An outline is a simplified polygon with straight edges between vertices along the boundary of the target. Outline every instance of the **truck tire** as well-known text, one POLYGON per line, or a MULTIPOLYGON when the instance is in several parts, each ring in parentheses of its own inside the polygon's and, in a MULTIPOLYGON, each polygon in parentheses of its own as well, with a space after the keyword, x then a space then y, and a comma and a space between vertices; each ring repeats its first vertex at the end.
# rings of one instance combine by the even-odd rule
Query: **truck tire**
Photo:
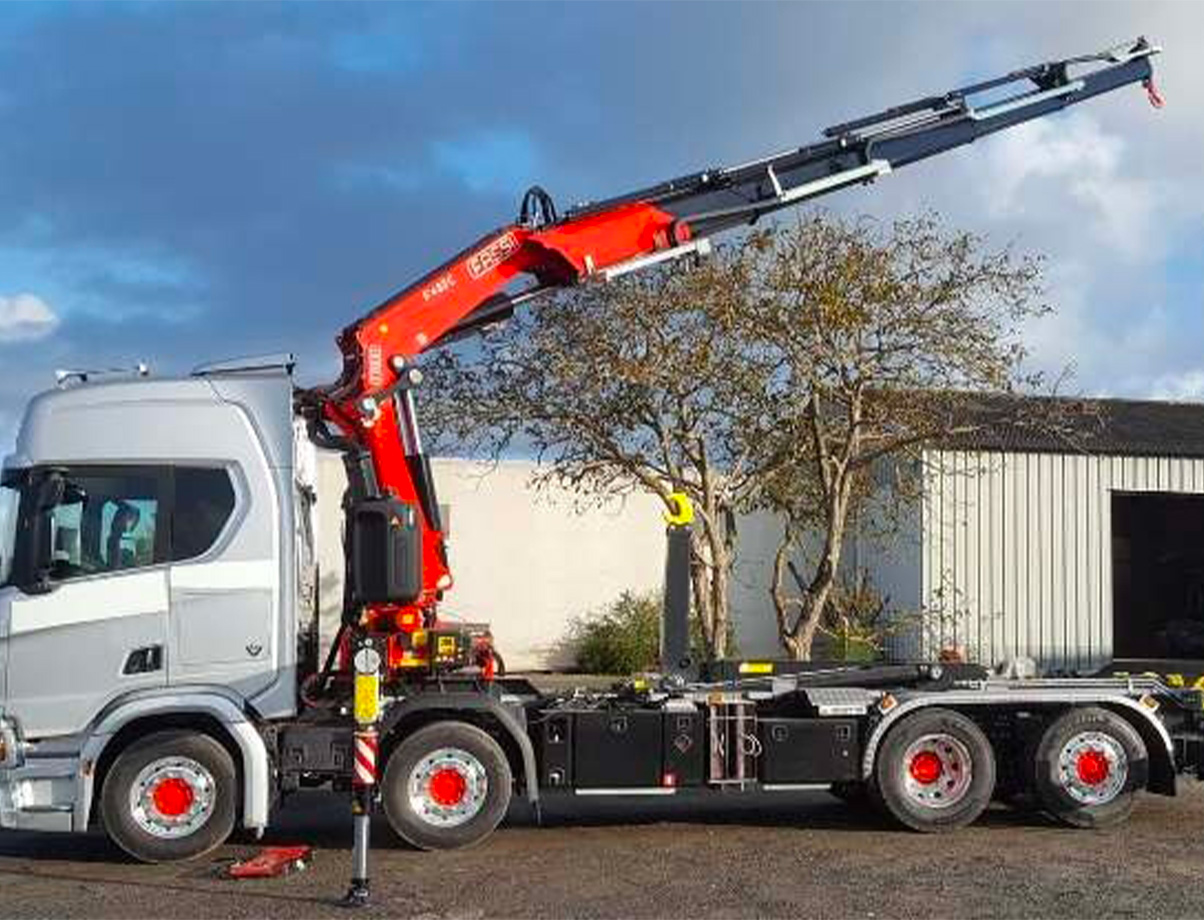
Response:
POLYGON ((100 798, 101 819, 107 835, 125 851, 142 862, 155 863, 195 859, 221 845, 231 835, 236 819, 237 771, 231 754, 211 736, 183 730, 157 732, 135 741, 118 756, 105 777, 100 798))
POLYGON ((389 758, 382 781, 381 791, 384 810, 394 831, 410 845, 425 850, 461 848, 475 844, 491 834, 506 814, 512 791, 512 772, 504 751, 490 735, 478 727, 463 722, 447 721, 426 725, 400 743, 389 758))
POLYGON ((1106 709, 1088 707, 1071 709, 1049 725, 1037 747, 1033 765, 1035 790, 1044 810, 1061 823, 1080 828, 1103 828, 1117 825, 1128 818, 1134 806, 1137 791, 1144 786, 1148 772, 1148 754, 1142 738, 1124 718, 1106 709))
POLYGON ((956 829, 972 823, 991 802, 996 778, 994 753, 986 736, 972 720, 953 710, 933 708, 922 710, 905 718, 887 733, 876 757, 874 792, 884 808, 903 825, 920 832, 938 832, 956 829))

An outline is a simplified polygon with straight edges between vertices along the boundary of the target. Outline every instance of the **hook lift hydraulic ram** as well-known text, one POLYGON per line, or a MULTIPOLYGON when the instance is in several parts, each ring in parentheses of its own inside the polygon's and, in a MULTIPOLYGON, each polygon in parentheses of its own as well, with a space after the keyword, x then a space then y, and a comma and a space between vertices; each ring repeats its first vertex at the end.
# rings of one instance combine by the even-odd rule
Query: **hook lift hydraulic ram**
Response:
POLYGON ((905 826, 927 832, 973 822, 993 796, 1028 791, 1066 825, 1100 827, 1126 818, 1138 790, 1174 795, 1178 774, 1200 771, 1202 692, 1153 677, 1004 679, 975 666, 932 663, 825 667, 775 661, 696 664, 688 650, 690 508, 671 501, 660 674, 622 683, 607 692, 546 693, 497 672, 488 628, 444 619, 438 604, 452 586, 438 501, 414 412, 417 355, 509 316, 520 303, 571 285, 604 282, 669 260, 706 253, 712 236, 1131 84, 1143 84, 1157 105, 1150 60, 1159 50, 1142 38, 1101 53, 1042 64, 833 126, 815 143, 730 167, 708 169, 559 214, 546 191, 530 189, 515 223, 492 232, 340 333, 343 373, 326 388, 295 390, 288 360, 213 364, 184 379, 94 379, 74 371, 30 402, 0 487, 0 559, 12 564, 0 594, 0 827, 83 832, 99 822, 128 853, 149 862, 196 858, 224 842, 237 824, 261 834, 291 792, 322 786, 353 792, 355 846, 349 904, 367 904, 369 821, 378 806, 401 837, 421 849, 466 846, 490 835, 516 793, 535 806, 551 795, 675 795, 679 790, 772 792, 821 785, 845 796, 868 792, 905 826), (307 577, 309 488, 298 484, 308 442, 340 450, 349 476, 345 502, 345 591, 340 632, 320 667, 307 577))

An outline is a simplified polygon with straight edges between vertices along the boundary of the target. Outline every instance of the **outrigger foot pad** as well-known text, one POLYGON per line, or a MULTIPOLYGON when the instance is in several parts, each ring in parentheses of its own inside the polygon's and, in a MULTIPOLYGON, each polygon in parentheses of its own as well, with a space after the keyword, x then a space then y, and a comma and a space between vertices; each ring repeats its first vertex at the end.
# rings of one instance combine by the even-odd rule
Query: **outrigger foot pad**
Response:
POLYGON ((368 906, 370 899, 370 890, 368 880, 359 880, 353 879, 351 885, 346 894, 340 903, 342 907, 353 908, 360 908, 368 906))

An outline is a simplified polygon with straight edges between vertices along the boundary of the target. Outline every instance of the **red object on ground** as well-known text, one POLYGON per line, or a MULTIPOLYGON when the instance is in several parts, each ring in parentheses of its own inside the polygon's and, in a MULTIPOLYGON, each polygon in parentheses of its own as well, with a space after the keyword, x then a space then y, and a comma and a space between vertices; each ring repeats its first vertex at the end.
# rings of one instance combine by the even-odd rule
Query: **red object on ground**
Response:
POLYGON ((252 857, 233 863, 227 871, 227 877, 235 879, 262 878, 274 878, 302 870, 307 866, 312 853, 312 847, 303 845, 290 846, 265 847, 252 857))

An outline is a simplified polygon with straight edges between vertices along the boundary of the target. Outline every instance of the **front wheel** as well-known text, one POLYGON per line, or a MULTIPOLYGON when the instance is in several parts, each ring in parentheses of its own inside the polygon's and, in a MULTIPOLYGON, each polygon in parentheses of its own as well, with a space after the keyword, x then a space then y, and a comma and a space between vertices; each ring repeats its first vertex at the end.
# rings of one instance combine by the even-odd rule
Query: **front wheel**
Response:
POLYGON ((888 732, 878 753, 875 765, 875 791, 882 804, 895 818, 908 827, 923 832, 936 832, 956 829, 972 823, 990 803, 995 787, 995 758, 988 739, 972 720, 955 711, 934 708, 920 711, 905 718, 888 732))
POLYGON ((381 793, 384 809, 393 830, 408 843, 422 850, 468 847, 490 835, 504 817, 512 794, 512 773, 504 751, 491 736, 476 726, 460 722, 438 722, 424 727, 405 739, 391 754, 382 779, 381 793))
POLYGON ((221 744, 207 735, 184 731, 163 731, 135 741, 119 755, 104 779, 100 800, 101 819, 108 835, 125 851, 140 861, 153 863, 195 859, 222 844, 233 831, 236 816, 237 774, 232 756, 221 744))

